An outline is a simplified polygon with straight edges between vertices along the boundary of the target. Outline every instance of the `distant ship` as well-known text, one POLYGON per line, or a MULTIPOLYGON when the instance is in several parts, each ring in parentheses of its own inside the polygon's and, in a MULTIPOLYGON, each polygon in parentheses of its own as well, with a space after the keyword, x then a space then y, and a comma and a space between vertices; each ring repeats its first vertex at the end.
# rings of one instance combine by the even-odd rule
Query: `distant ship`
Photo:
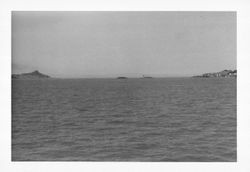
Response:
POLYGON ((143 78, 154 78, 152 77, 143 75, 142 79, 143 78))

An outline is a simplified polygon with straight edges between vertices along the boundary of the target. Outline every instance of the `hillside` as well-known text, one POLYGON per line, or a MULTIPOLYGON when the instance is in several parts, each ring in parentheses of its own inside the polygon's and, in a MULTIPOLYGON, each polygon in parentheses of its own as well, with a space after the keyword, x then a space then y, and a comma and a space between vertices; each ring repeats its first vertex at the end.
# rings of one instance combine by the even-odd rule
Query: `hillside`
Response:
POLYGON ((219 72, 213 73, 205 73, 201 75, 195 76, 194 77, 210 78, 217 77, 237 77, 237 70, 224 70, 219 72))

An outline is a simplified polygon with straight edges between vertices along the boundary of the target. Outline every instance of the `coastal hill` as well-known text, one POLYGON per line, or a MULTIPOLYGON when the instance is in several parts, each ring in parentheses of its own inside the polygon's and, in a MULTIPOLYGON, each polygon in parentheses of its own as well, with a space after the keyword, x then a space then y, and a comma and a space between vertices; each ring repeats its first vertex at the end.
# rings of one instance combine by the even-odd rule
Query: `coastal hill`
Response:
POLYGON ((200 75, 196 76, 192 76, 195 77, 207 78, 222 77, 237 77, 237 70, 222 70, 224 71, 213 73, 207 73, 200 75))
POLYGON ((50 78, 50 76, 43 74, 36 70, 36 71, 29 73, 16 74, 12 74, 12 79, 45 79, 50 78))

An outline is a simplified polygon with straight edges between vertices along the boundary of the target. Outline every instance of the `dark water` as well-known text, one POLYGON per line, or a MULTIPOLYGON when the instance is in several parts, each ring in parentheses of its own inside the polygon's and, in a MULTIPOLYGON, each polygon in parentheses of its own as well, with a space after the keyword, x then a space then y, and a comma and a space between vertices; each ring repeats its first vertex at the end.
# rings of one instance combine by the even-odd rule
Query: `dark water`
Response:
POLYGON ((230 78, 205 79, 199 78, 169 78, 167 79, 130 79, 126 80, 108 79, 63 79, 41 80, 13 80, 12 85, 12 160, 17 161, 29 160, 52 161, 64 160, 79 161, 236 161, 236 78, 230 78))

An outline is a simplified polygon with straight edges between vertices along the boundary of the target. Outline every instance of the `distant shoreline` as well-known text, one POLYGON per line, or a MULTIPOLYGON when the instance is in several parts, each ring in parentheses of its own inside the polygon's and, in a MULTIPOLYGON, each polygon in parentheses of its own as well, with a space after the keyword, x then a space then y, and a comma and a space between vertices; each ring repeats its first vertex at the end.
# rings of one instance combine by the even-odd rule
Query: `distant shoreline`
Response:
POLYGON ((28 73, 14 74, 13 73, 11 77, 12 79, 25 80, 31 80, 54 79, 116 79, 120 80, 135 79, 154 79, 173 78, 236 78, 237 76, 237 70, 224 70, 220 72, 210 73, 205 73, 201 75, 189 76, 165 76, 153 77, 149 76, 137 77, 120 76, 118 77, 113 76, 111 77, 52 77, 39 72, 38 70, 28 73))
MULTIPOLYGON (((114 77, 104 77, 100 78, 102 77, 94 78, 95 77, 91 78, 65 78, 55 77, 51 77, 49 78, 44 79, 42 78, 31 78, 33 79, 27 78, 23 78, 13 79, 12 77, 12 80, 96 80, 100 79, 101 81, 101 79, 105 80, 103 79, 112 80, 139 80, 148 81, 152 79, 148 79, 147 79, 135 77, 131 77, 126 79, 118 79, 114 77)), ((195 77, 190 76, 186 77, 156 77, 151 80, 153 81, 153 79, 157 80, 158 79, 231 79, 229 78, 234 79, 232 78, 236 79, 238 77, 209 77, 211 78, 207 77, 195 77)))

